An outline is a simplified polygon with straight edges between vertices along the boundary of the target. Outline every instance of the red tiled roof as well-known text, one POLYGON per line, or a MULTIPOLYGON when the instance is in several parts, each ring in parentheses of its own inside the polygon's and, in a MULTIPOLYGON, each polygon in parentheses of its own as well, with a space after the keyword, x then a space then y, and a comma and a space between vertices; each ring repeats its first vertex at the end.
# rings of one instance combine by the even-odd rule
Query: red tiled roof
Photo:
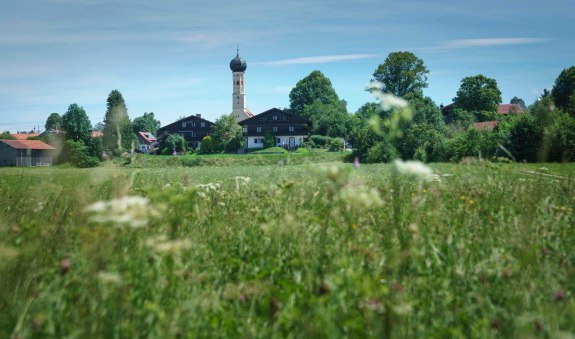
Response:
POLYGON ((157 141, 156 137, 153 136, 150 132, 140 131, 137 133, 145 140, 150 143, 157 141))
POLYGON ((498 107, 498 112, 499 114, 503 114, 505 115, 511 113, 524 113, 524 112, 520 105, 516 104, 499 104, 498 107))
POLYGON ((248 117, 252 117, 254 116, 252 112, 247 108, 246 107, 245 112, 248 117))
POLYGON ((498 123, 498 121, 488 121, 484 122, 478 122, 473 124, 474 128, 478 130, 493 130, 498 123))
POLYGON ((91 132, 91 136, 94 138, 98 137, 102 137, 103 136, 103 132, 102 131, 94 130, 92 131, 91 132))
POLYGON ((39 140, 0 140, 2 142, 3 142, 16 149, 22 149, 43 150, 54 150, 55 148, 39 140))
POLYGON ((12 134, 13 137, 17 139, 15 140, 25 140, 29 138, 30 137, 35 137, 39 136, 39 133, 15 133, 17 134, 12 134))

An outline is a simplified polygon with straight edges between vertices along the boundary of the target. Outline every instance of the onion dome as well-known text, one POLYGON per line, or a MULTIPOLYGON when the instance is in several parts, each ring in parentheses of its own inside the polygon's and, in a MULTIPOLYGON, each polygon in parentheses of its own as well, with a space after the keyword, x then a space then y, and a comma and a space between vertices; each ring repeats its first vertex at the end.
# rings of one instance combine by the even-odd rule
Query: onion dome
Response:
POLYGON ((230 64, 230 68, 232 71, 233 72, 243 72, 246 70, 247 66, 246 61, 240 58, 239 53, 239 49, 235 58, 231 60, 230 64))

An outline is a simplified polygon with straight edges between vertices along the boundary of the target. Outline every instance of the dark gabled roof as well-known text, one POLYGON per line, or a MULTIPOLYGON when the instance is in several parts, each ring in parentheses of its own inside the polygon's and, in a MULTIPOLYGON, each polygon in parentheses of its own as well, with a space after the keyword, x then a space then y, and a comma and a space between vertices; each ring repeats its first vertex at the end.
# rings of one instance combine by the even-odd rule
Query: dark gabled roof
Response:
POLYGON ((39 140, 0 140, 0 142, 6 143, 6 144, 15 149, 21 149, 42 150, 55 150, 55 148, 39 140))
POLYGON ((190 115, 190 116, 182 118, 174 122, 164 126, 161 127, 157 130, 159 131, 177 124, 180 123, 185 120, 192 119, 193 119, 206 122, 210 124, 213 124, 213 122, 207 120, 202 118, 195 115, 190 115))
POLYGON ((243 125, 247 123, 250 123, 258 121, 257 119, 262 116, 274 113, 282 114, 293 117, 297 119, 300 119, 311 126, 312 125, 311 121, 307 119, 296 114, 291 113, 281 110, 277 108, 273 108, 268 110, 261 113, 239 122, 240 125, 243 125))

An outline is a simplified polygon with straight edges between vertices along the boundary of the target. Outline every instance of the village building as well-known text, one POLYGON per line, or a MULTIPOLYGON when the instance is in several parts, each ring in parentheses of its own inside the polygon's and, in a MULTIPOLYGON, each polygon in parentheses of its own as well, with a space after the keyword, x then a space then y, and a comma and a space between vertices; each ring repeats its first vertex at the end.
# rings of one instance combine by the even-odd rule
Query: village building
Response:
POLYGON ((138 144, 137 149, 138 151, 143 153, 148 154, 152 151, 157 147, 157 141, 156 137, 151 134, 150 132, 140 131, 137 134, 138 144))
POLYGON ((157 138, 159 139, 170 134, 179 134, 184 138, 190 147, 194 148, 198 147, 203 138, 210 135, 210 130, 213 123, 205 119, 201 118, 201 114, 196 114, 181 119, 168 125, 161 127, 157 132, 157 138))
POLYGON ((0 166, 51 166, 52 164, 53 153, 55 148, 39 140, 0 140, 0 166))
POLYGON ((279 146, 291 150, 295 149, 308 139, 311 128, 311 122, 301 116, 289 113, 276 108, 269 110, 239 122, 243 129, 243 133, 245 140, 245 149, 259 148, 263 148, 266 135, 273 135, 275 142, 275 146, 279 146))

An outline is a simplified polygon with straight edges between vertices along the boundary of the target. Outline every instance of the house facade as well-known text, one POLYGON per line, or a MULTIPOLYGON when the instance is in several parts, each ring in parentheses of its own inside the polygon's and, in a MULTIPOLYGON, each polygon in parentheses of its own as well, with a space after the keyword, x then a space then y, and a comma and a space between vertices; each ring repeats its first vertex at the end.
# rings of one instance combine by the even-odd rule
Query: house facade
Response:
POLYGON ((39 140, 0 140, 0 166, 51 166, 52 164, 53 152, 55 148, 39 140))
POLYGON ((210 130, 213 123, 205 119, 201 118, 201 114, 196 114, 181 119, 160 128, 157 132, 157 138, 159 139, 170 134, 179 134, 185 139, 189 146, 194 148, 198 147, 204 137, 210 135, 210 130))
POLYGON ((274 108, 244 120, 239 123, 242 126, 246 149, 259 148, 263 148, 266 134, 272 134, 275 139, 275 145, 289 149, 294 149, 300 146, 303 142, 308 140, 311 127, 311 122, 301 116, 289 113, 276 108, 274 108))
POLYGON ((138 148, 137 146, 138 151, 143 152, 141 153, 149 154, 153 149, 157 147, 157 138, 150 133, 151 132, 139 131, 137 135, 138 143, 138 148))

